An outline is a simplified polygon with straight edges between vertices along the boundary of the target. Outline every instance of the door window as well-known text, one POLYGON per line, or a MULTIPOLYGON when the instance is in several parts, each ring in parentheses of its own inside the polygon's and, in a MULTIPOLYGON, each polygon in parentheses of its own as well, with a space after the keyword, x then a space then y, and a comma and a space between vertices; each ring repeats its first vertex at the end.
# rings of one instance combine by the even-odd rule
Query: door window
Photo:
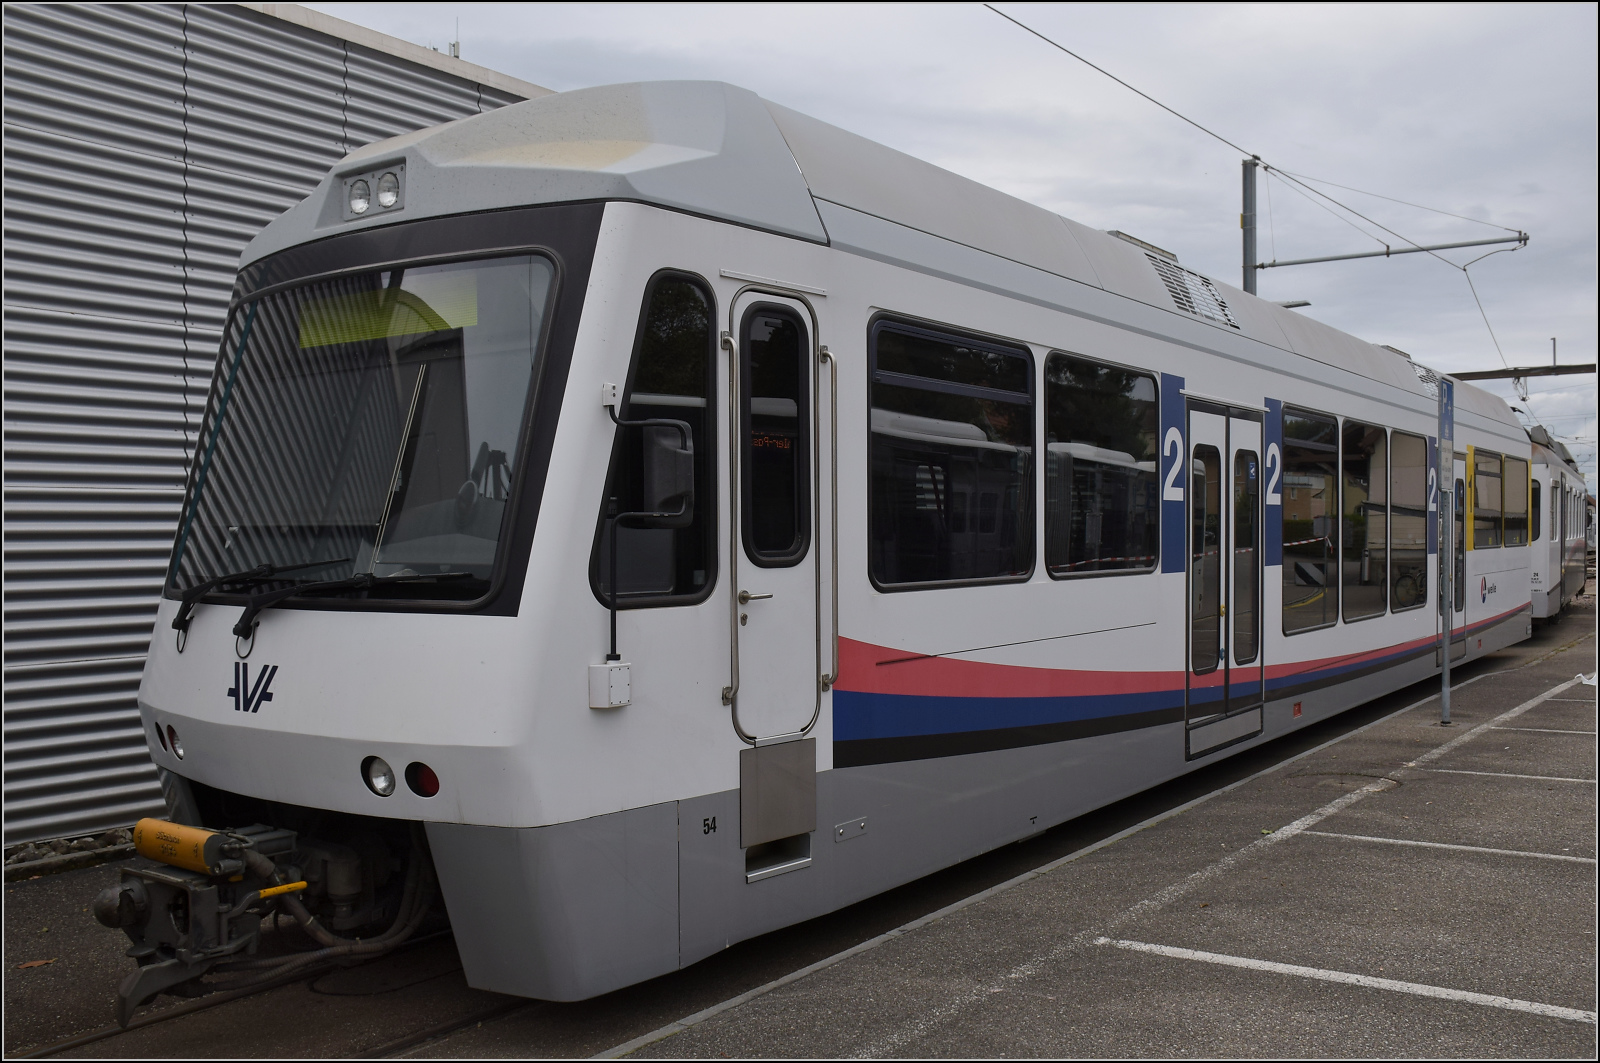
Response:
POLYGON ((1233 527, 1233 630, 1234 660, 1237 665, 1255 661, 1259 648, 1259 555, 1260 543, 1259 460, 1254 451, 1240 451, 1235 455, 1233 527))
POLYGON ((806 329, 795 314, 784 307, 758 306, 745 316, 740 378, 742 394, 741 473, 742 529, 746 555, 760 567, 784 567, 796 564, 806 555, 810 536, 810 420, 806 329))
POLYGON ((1210 673, 1218 667, 1221 654, 1221 574, 1223 546, 1221 464, 1219 450, 1207 444, 1194 447, 1190 468, 1191 526, 1191 669, 1196 674, 1210 673))

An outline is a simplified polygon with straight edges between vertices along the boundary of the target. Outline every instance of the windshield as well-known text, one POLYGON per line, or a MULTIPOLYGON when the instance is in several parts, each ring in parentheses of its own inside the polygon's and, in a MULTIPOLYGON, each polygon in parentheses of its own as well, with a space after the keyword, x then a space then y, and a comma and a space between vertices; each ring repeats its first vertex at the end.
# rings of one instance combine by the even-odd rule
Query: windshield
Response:
POLYGON ((381 577, 448 576, 438 581, 405 579, 363 590, 362 594, 391 598, 477 600, 489 589, 518 463, 520 433, 555 269, 547 258, 525 255, 473 262, 377 271, 308 284, 237 305, 232 314, 199 444, 198 459, 175 546, 169 593, 178 593, 232 573, 316 565, 275 579, 280 584, 321 582, 364 574, 381 577))

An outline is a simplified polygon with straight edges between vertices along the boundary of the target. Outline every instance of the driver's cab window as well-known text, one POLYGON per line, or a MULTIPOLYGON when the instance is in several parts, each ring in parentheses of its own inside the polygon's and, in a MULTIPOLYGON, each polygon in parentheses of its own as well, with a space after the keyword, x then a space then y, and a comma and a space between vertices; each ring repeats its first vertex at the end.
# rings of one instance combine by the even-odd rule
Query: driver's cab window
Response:
MULTIPOLYGON (((693 520, 683 528, 619 527, 616 563, 619 608, 700 601, 709 593, 715 574, 715 466, 714 417, 715 311, 711 294, 699 277, 665 270, 652 278, 646 292, 626 385, 618 411, 621 420, 669 419, 688 423, 693 438, 695 492, 693 520)), ((610 603, 610 515, 643 509, 643 429, 619 427, 615 431, 610 467, 600 503, 590 567, 591 588, 602 603, 610 603)))

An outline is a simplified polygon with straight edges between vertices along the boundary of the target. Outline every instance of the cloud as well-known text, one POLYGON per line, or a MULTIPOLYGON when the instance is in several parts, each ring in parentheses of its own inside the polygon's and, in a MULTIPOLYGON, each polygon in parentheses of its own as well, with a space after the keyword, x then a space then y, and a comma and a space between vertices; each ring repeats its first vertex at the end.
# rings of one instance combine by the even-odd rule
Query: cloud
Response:
MULTIPOLYGON (((1563 362, 1596 360, 1596 10, 1595 6, 1311 5, 1000 5, 1003 9, 1190 117, 1285 169, 1531 232, 1529 247, 1479 262, 1471 271, 1506 358, 1514 365, 1548 362, 1550 335, 1559 336, 1563 362)), ((394 36, 443 49, 459 20, 463 58, 559 90, 623 81, 682 78, 724 80, 1097 227, 1123 229, 1177 253, 1187 266, 1239 283, 1239 154, 976 4, 927 6, 362 4, 308 5, 394 36)), ((1425 255, 1263 270, 1259 290, 1267 299, 1311 299, 1305 313, 1449 371, 1502 365, 1461 272, 1425 255)), ((1262 189, 1260 251, 1283 259, 1373 249, 1380 245, 1275 180, 1262 189)), ((1483 238, 1498 230, 1331 188, 1332 194, 1411 239, 1430 243, 1483 238)), ((1596 438, 1594 377, 1547 378, 1530 402, 1560 435, 1596 438)), ((1459 264, 1493 247, 1444 253, 1459 264)))

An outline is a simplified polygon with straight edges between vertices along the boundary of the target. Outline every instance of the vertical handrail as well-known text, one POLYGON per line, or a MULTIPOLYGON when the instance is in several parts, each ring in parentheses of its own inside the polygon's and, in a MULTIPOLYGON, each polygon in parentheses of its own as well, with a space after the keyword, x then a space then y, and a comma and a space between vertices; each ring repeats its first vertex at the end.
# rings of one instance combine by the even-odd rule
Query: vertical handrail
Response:
POLYGON ((830 541, 829 546, 831 627, 830 632, 831 654, 830 671, 820 679, 821 691, 829 691, 837 681, 839 672, 839 625, 838 502, 837 395, 838 363, 828 346, 819 346, 819 362, 827 362, 830 382, 829 426, 830 430, 829 450, 830 466, 830 541))
MULTIPOLYGON (((722 689, 722 704, 734 707, 740 683, 738 634, 739 616, 737 564, 739 543, 740 497, 739 465, 739 408, 738 345, 731 330, 721 333, 721 347, 729 353, 728 387, 729 489, 729 546, 728 569, 730 616, 730 684, 722 689)), ((745 734, 739 724, 736 709, 732 717, 735 730, 743 740, 753 743, 753 739, 745 734)), ((738 296, 730 304, 730 327, 737 308, 738 296)))

